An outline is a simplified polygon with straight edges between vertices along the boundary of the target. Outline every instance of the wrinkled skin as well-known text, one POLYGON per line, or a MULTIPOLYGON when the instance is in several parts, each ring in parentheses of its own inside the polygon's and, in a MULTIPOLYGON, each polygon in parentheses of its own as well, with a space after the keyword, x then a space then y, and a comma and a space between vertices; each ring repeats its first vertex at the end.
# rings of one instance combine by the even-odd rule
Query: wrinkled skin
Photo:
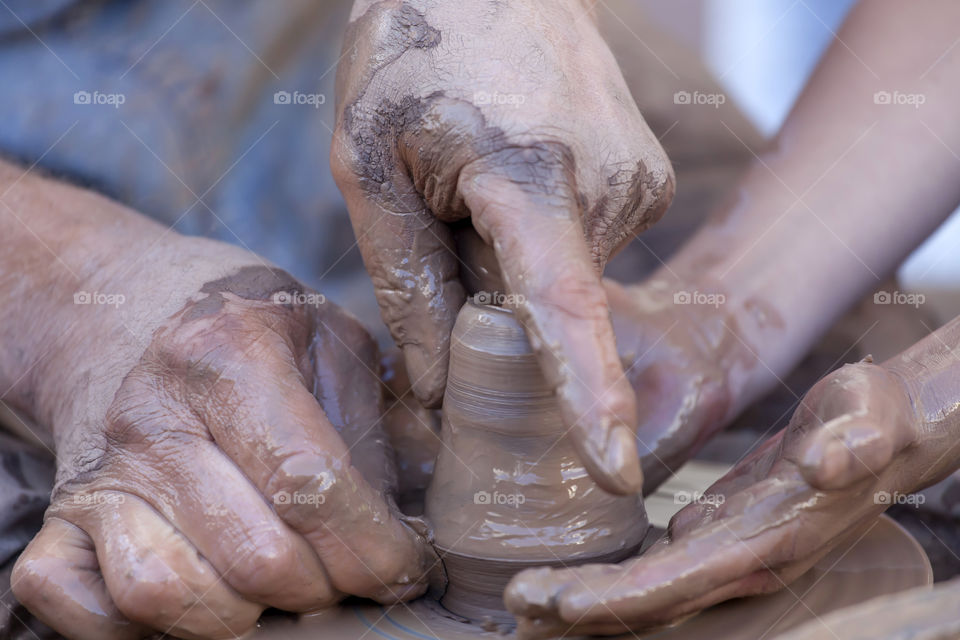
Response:
POLYGON ((382 408, 376 344, 355 319, 249 253, 218 243, 166 234, 151 263, 130 269, 127 255, 98 270, 118 275, 105 291, 125 291, 128 300, 118 308, 74 307, 72 352, 64 354, 62 398, 50 412, 57 443, 58 477, 44 526, 18 560, 11 580, 16 597, 42 620, 68 637, 80 639, 140 638, 159 630, 184 638, 232 637, 251 629, 265 606, 303 612, 329 606, 350 593, 387 603, 414 597, 425 591, 424 574, 435 560, 427 545, 400 518, 389 495, 396 483, 380 422, 382 408), (183 295, 184 281, 205 283, 183 295))
POLYGON ((403 353, 417 398, 428 408, 440 405, 446 380, 450 333, 467 288, 499 288, 524 324, 550 384, 556 388, 569 434, 591 476, 609 492, 634 494, 643 485, 634 442, 636 403, 618 357, 600 273, 609 256, 661 217, 673 195, 673 173, 665 155, 636 108, 613 57, 598 32, 590 8, 581 0, 496 2, 481 0, 441 3, 418 0, 356 3, 338 72, 338 121, 331 152, 331 169, 346 199, 364 262, 373 279, 383 318, 403 353), (460 237, 475 231, 494 255, 491 269, 458 251, 460 237))
POLYGON ((698 448, 729 421, 735 394, 728 376, 736 362, 750 360, 750 354, 739 339, 730 333, 736 322, 717 308, 706 305, 679 305, 674 303, 673 293, 677 288, 652 278, 641 285, 627 287, 610 280, 604 280, 621 358, 629 381, 636 395, 639 412, 638 441, 644 477, 644 494, 650 494, 695 453, 698 448))
POLYGON ((667 537, 640 558, 618 565, 594 565, 562 570, 533 570, 519 574, 509 585, 505 597, 508 608, 519 618, 519 636, 536 639, 562 633, 612 634, 629 629, 640 630, 667 624, 728 598, 771 592, 784 587, 836 546, 858 540, 889 505, 877 493, 914 492, 942 445, 921 439, 921 419, 915 411, 911 393, 901 377, 880 366, 866 362, 846 366, 822 379, 808 392, 789 425, 707 490, 704 500, 679 511, 671 521, 667 537))

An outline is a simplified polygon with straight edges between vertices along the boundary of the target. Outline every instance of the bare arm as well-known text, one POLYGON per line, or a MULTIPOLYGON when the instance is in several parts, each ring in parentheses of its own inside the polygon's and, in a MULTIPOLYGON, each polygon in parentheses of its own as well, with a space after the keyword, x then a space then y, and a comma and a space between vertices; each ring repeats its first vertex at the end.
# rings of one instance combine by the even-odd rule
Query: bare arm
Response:
POLYGON ((734 413, 757 397, 791 369, 821 333, 851 304, 878 284, 960 204, 960 119, 956 118, 960 95, 960 48, 955 47, 960 5, 940 0, 907 3, 879 0, 861 3, 852 12, 779 133, 774 150, 757 159, 730 204, 722 209, 656 277, 709 291, 718 288, 728 296, 726 309, 763 364, 734 372, 734 413))

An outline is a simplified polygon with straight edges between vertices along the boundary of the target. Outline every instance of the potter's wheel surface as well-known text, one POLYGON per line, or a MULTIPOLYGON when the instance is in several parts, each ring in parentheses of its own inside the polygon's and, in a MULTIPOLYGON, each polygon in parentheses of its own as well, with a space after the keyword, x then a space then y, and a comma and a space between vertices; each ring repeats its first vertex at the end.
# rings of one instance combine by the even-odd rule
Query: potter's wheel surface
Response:
MULTIPOLYGON (((811 570, 780 593, 725 603, 712 608, 676 627, 643 637, 659 640, 742 640, 773 639, 780 633, 834 610, 878 596, 932 583, 932 571, 925 553, 913 537, 892 520, 884 516, 853 548, 836 550, 824 558, 811 570)), ((367 603, 349 604, 312 616, 265 619, 260 630, 249 636, 255 640, 454 640, 504 637, 475 625, 459 622, 444 613, 437 603, 421 600, 412 603, 386 608, 367 603)), ((825 628, 825 637, 832 637, 825 628)))

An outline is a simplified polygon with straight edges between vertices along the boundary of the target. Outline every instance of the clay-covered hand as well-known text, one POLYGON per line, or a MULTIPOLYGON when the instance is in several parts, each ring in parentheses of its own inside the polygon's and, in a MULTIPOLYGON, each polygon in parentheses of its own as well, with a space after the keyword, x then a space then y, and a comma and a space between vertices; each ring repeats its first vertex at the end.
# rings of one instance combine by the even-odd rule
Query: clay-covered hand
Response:
POLYGON ((854 542, 868 531, 897 494, 914 491, 932 455, 919 441, 921 419, 914 410, 911 395, 901 377, 880 366, 865 362, 846 366, 822 379, 808 392, 788 425, 671 520, 668 536, 640 558, 617 565, 595 565, 563 570, 533 570, 517 575, 505 595, 508 608, 519 617, 521 638, 548 637, 562 632, 608 634, 666 624, 726 599, 775 591, 790 583, 836 546, 854 542))
POLYGON ((450 334, 467 289, 500 279, 505 291, 488 293, 488 300, 516 307, 550 383, 557 389, 565 424, 591 476, 604 488, 617 493, 636 492, 642 480, 634 448, 635 401, 618 358, 600 273, 611 254, 661 217, 673 194, 673 174, 664 152, 640 115, 608 47, 599 34, 588 3, 578 0, 500 2, 493 0, 357 0, 338 73, 338 121, 331 152, 331 167, 346 199, 364 262, 374 281, 383 318, 404 355, 417 397, 426 407, 440 404, 446 380, 450 334), (479 258, 470 247, 475 232, 495 257, 479 258))
POLYGON ((636 394, 639 417, 637 436, 644 477, 644 494, 651 493, 691 457, 701 445, 726 424, 737 398, 729 377, 735 360, 752 355, 729 330, 734 324, 720 305, 684 304, 675 288, 655 278, 639 285, 624 286, 610 280, 604 280, 620 354, 627 376, 636 394))
POLYGON ((391 497, 393 467, 379 423, 382 409, 377 346, 356 320, 282 271, 243 251, 222 244, 168 234, 155 241, 149 261, 126 255, 101 267, 97 294, 66 312, 55 331, 71 337, 42 369, 44 401, 37 411, 53 423, 59 474, 44 526, 18 560, 11 580, 15 594, 37 617, 72 639, 140 638, 159 631, 186 638, 234 637, 252 628, 265 606, 303 612, 329 606, 350 593, 388 603, 417 596, 425 590, 424 575, 434 560, 427 546, 398 516, 391 497))

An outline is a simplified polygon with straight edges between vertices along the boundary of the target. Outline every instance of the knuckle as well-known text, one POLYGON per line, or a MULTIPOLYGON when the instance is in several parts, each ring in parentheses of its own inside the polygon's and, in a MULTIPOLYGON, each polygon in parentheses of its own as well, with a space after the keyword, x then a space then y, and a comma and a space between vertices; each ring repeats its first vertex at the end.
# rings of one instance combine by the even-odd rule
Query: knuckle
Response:
POLYGON ((281 519, 295 526, 324 517, 334 505, 335 495, 339 488, 337 475, 349 461, 342 462, 330 453, 299 452, 289 456, 280 463, 272 473, 265 484, 265 492, 281 519))
POLYGON ((148 445, 161 433, 162 425, 160 417, 156 411, 148 410, 144 411, 130 408, 126 402, 126 398, 118 397, 114 404, 109 408, 104 425, 104 437, 107 443, 113 447, 124 450, 142 447, 148 445))
POLYGON ((525 144, 512 144, 502 140, 490 143, 494 148, 479 157, 476 170, 493 174, 506 180, 526 190, 548 198, 562 200, 563 206, 578 201, 573 187, 576 183, 574 153, 568 145, 556 140, 542 139, 525 144))
POLYGON ((191 428, 188 423, 176 417, 176 413, 169 408, 173 402, 163 381, 141 370, 135 370, 123 381, 105 415, 103 426, 103 436, 106 447, 106 453, 155 451, 160 456, 179 450, 184 438, 193 435, 201 435, 198 429, 191 428))
POLYGON ((227 313, 214 317, 206 318, 181 325, 178 329, 151 345, 151 358, 161 370, 178 374, 196 372, 205 372, 218 367, 220 363, 233 361, 244 354, 242 338, 250 334, 250 327, 236 314, 227 313))
POLYGON ((675 178, 673 170, 669 162, 639 160, 633 167, 620 169, 609 177, 608 186, 613 193, 608 207, 614 224, 609 225, 611 229, 625 227, 631 230, 642 230, 656 222, 672 200, 675 189, 675 178))
POLYGON ((11 589, 16 599, 28 609, 35 613, 51 605, 52 588, 44 571, 42 563, 38 562, 28 550, 22 554, 15 564, 11 577, 11 589))
POLYGON ((587 213, 585 223, 588 237, 591 241, 592 257, 597 264, 602 265, 620 247, 635 235, 647 229, 661 219, 672 201, 675 190, 675 177, 671 164, 664 159, 655 158, 650 161, 639 160, 632 167, 620 167, 607 178, 607 190, 587 213))
POLYGON ((113 584, 108 584, 111 596, 119 611, 127 618, 152 626, 163 625, 165 621, 177 620, 182 613, 197 604, 197 597, 187 589, 179 577, 163 567, 161 563, 151 563, 149 570, 142 566, 137 565, 118 575, 113 584))
POLYGON ((267 534, 251 540, 238 553, 238 561, 230 570, 227 576, 229 583, 240 593, 250 595, 270 596, 286 588, 292 575, 297 571, 297 554, 288 536, 284 535, 279 531, 272 531, 267 534))

